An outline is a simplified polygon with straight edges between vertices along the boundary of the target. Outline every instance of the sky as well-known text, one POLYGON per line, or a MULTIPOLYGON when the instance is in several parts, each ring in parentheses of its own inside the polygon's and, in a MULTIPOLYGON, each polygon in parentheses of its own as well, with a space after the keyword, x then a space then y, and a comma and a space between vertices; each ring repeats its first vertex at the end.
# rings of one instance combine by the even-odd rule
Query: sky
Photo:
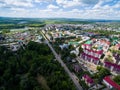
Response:
POLYGON ((9 17, 23 17, 40 18, 72 18, 89 19, 103 19, 120 20, 120 0, 0 0, 0 16, 9 17))

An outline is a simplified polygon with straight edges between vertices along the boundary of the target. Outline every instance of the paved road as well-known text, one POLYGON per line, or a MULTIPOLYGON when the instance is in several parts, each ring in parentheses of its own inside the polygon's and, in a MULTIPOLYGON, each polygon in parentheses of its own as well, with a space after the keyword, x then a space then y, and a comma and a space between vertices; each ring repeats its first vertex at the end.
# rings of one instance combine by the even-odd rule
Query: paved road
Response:
POLYGON ((78 81, 75 77, 70 71, 63 61, 61 59, 54 49, 53 48, 52 46, 48 41, 42 32, 41 32, 44 37, 46 41, 46 42, 52 51, 55 56, 57 60, 68 74, 70 78, 71 78, 75 85, 77 89, 78 90, 83 90, 78 81))

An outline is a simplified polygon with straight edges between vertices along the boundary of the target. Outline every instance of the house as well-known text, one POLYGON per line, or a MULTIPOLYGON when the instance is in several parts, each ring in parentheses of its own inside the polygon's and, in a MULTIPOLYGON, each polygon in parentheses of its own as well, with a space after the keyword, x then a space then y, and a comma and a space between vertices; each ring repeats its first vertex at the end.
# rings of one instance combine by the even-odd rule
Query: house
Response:
POLYGON ((90 40, 89 39, 86 43, 82 45, 83 50, 83 54, 80 56, 85 60, 95 64, 96 65, 98 65, 100 61, 101 56, 106 52, 108 51, 110 44, 109 40, 105 39, 107 38, 103 39, 97 39, 93 38, 95 39, 90 40))
POLYGON ((67 43, 70 45, 74 45, 72 46, 76 47, 80 44, 78 43, 80 42, 72 41, 67 43))
POLYGON ((95 64, 96 65, 98 65, 100 61, 101 60, 97 57, 92 56, 84 53, 81 54, 81 58, 82 58, 87 61, 95 64))
POLYGON ((110 78, 110 76, 106 76, 105 78, 104 76, 103 83, 107 85, 106 86, 110 89, 120 90, 120 85, 119 85, 110 78))
POLYGON ((95 64, 99 64, 100 60, 101 55, 102 57, 103 51, 102 49, 98 50, 97 48, 97 50, 92 48, 92 45, 88 44, 84 44, 82 45, 83 49, 83 54, 81 54, 81 57, 86 60, 95 64))
POLYGON ((75 54, 77 57, 79 53, 79 47, 75 48, 77 49, 71 51, 70 54, 75 54))
POLYGON ((10 45, 10 49, 15 52, 16 51, 20 48, 20 46, 16 44, 17 45, 10 45))
POLYGON ((120 54, 116 53, 113 53, 113 57, 115 58, 116 62, 115 63, 119 65, 120 65, 120 54))
POLYGON ((82 76, 82 80, 86 81, 85 82, 89 87, 93 85, 94 83, 93 79, 86 74, 82 76))
POLYGON ((114 49, 116 50, 120 50, 120 43, 118 44, 116 44, 114 49))
POLYGON ((73 67, 73 68, 76 72, 80 72, 82 70, 78 64, 74 64, 73 67))
POLYGON ((117 73, 120 73, 120 65, 119 65, 115 63, 108 62, 104 62, 104 67, 109 68, 107 69, 111 69, 109 70, 117 73))
POLYGON ((62 44, 64 45, 59 45, 59 46, 62 50, 66 48, 67 50, 69 46, 69 44, 62 44))

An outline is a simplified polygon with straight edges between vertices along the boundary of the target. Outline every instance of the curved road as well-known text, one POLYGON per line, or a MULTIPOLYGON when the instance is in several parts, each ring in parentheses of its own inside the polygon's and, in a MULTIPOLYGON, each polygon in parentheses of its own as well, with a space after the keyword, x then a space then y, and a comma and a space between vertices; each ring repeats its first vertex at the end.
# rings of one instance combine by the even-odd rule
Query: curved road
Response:
POLYGON ((41 33, 45 39, 47 41, 45 41, 48 45, 49 47, 52 51, 55 56, 55 57, 57 60, 68 74, 70 78, 71 78, 77 89, 78 90, 83 90, 78 81, 75 77, 70 71, 63 61, 61 59, 54 49, 53 48, 52 46, 48 41, 45 35, 41 32, 41 33))

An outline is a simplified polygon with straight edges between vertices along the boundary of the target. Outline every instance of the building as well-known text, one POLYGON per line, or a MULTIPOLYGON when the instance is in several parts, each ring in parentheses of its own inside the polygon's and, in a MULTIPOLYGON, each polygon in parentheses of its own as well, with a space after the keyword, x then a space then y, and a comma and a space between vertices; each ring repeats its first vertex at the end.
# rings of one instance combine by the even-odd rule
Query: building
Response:
POLYGON ((109 40, 105 38, 103 39, 104 38, 100 39, 95 39, 95 38, 91 40, 88 40, 87 42, 82 45, 83 51, 82 55, 81 53, 81 58, 83 58, 85 60, 95 64, 96 65, 98 65, 100 63, 100 59, 102 55, 108 51, 110 44, 109 40))
POLYGON ((80 66, 78 64, 74 64, 73 67, 73 68, 76 72, 80 72, 81 70, 80 66))
POLYGON ((108 62, 104 62, 104 67, 108 68, 109 70, 113 72, 120 73, 120 65, 119 65, 115 63, 108 62))
POLYGON ((110 76, 106 76, 105 78, 104 76, 103 83, 110 89, 120 90, 120 85, 119 85, 110 78, 110 76))
POLYGON ((103 50, 101 49, 94 49, 92 46, 93 41, 87 41, 86 43, 82 45, 83 50, 83 54, 82 52, 81 56, 83 59, 93 63, 97 65, 98 65, 100 61, 100 57, 102 56, 103 52, 103 50))
POLYGON ((69 46, 69 44, 62 44, 64 45, 59 45, 59 46, 62 50, 66 48, 67 50, 69 46))
POLYGON ((82 76, 82 80, 86 81, 85 82, 89 87, 93 85, 94 83, 93 79, 86 74, 82 76))

